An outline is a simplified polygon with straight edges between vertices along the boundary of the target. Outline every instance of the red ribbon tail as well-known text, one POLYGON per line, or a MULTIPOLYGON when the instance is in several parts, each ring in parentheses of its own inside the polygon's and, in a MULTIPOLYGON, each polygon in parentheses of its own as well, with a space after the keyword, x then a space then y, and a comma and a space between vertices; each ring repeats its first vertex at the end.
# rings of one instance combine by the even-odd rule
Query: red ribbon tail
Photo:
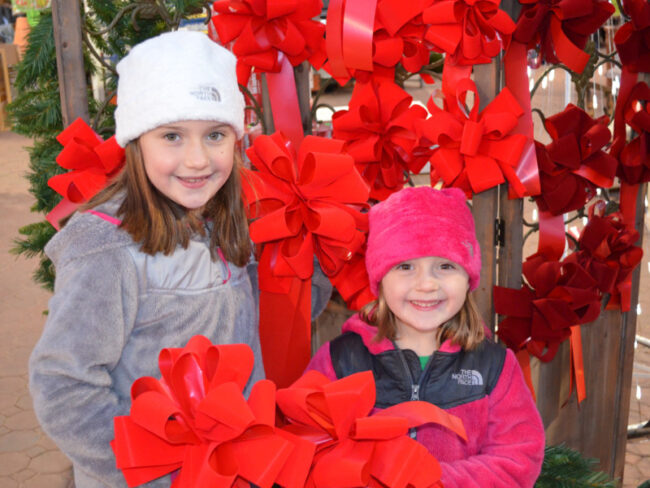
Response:
POLYGON ((539 236, 538 253, 542 254, 549 260, 559 260, 564 252, 566 241, 563 215, 554 216, 550 212, 539 210, 539 236))
POLYGON ((72 202, 65 198, 64 198, 46 215, 46 219, 58 232, 60 229, 60 221, 65 218, 72 214, 80 206, 77 204, 72 202))
POLYGON ((298 148, 304 137, 302 122, 295 83, 295 79, 293 69, 286 55, 280 54, 281 64, 281 70, 277 73, 270 72, 266 74, 273 116, 273 119, 276 131, 280 131, 298 148))
POLYGON ((260 339, 265 370, 267 378, 275 382, 279 389, 289 386, 302 374, 308 363, 311 355, 311 279, 303 280, 293 277, 289 292, 285 294, 260 290, 260 339))
POLYGON ((571 367, 569 395, 565 404, 568 402, 573 390, 573 384, 575 379, 575 385, 577 397, 578 405, 586 398, 586 391, 583 355, 581 333, 579 324, 571 327, 570 344, 570 355, 571 367))
POLYGON ((530 355, 527 349, 522 349, 515 353, 520 366, 524 376, 524 379, 530 391, 534 401, 536 402, 536 395, 532 380, 532 377, 530 363, 530 355))

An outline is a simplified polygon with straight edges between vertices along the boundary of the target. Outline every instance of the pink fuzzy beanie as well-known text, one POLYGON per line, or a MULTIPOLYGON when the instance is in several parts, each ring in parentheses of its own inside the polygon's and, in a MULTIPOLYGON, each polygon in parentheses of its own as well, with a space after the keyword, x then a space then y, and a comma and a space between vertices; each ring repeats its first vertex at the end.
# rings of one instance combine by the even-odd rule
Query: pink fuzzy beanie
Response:
POLYGON ((479 283, 481 263, 480 248, 475 235, 474 219, 467 204, 465 195, 461 190, 454 188, 438 190, 428 187, 408 187, 391 195, 388 199, 373 206, 369 213, 369 232, 366 255, 366 265, 369 277, 371 291, 377 296, 379 283, 386 273, 394 266, 406 260, 429 256, 443 257, 461 265, 469 275, 470 290, 476 289, 479 283))

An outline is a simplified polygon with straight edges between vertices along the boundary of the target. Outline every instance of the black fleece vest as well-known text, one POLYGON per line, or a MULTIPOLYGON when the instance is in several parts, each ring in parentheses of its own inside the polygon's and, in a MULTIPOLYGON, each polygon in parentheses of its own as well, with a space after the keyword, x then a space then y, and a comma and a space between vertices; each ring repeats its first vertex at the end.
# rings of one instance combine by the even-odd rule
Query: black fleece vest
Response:
POLYGON ((454 353, 435 351, 423 371, 418 357, 413 351, 395 349, 383 352, 376 355, 371 354, 358 334, 348 332, 338 337, 330 342, 330 352, 333 366, 338 379, 358 372, 370 370, 374 376, 376 384, 376 407, 385 408, 406 401, 418 399, 432 403, 441 408, 447 409, 480 399, 490 394, 499 379, 505 359, 506 350, 498 344, 486 339, 475 350, 466 352, 462 350, 454 353))

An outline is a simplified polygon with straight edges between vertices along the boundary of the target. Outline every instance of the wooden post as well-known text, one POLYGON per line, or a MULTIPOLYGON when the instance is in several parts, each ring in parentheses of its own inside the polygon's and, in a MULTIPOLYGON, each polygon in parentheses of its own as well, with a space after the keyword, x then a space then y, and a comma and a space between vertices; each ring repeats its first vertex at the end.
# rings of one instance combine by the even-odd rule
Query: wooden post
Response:
POLYGON ((81 28, 80 8, 78 0, 53 0, 52 5, 52 12, 55 43, 57 58, 57 66, 63 123, 66 127, 79 117, 89 122, 87 87, 83 58, 81 28))

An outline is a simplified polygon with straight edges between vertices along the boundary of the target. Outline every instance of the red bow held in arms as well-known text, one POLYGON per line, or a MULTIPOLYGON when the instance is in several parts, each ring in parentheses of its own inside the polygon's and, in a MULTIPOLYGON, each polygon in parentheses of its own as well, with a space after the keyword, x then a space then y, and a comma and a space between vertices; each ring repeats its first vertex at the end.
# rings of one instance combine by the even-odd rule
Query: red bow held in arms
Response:
POLYGON ((432 116, 425 122, 417 124, 424 140, 437 145, 430 160, 432 165, 431 180, 433 186, 440 177, 446 187, 457 187, 463 190, 470 198, 472 193, 478 193, 502 183, 507 179, 516 194, 520 197, 524 195, 526 189, 517 176, 516 171, 524 145, 528 139, 522 134, 511 134, 523 112, 506 86, 480 114, 478 94, 475 85, 470 79, 459 81, 455 97, 447 97, 444 102, 444 109, 439 109, 431 98, 428 104, 432 116), (474 92, 474 105, 468 114, 463 104, 467 92, 474 92))
POLYGON ((110 180, 118 174, 124 165, 124 149, 119 146, 114 137, 104 141, 91 129, 83 119, 78 118, 57 136, 57 141, 63 145, 63 149, 56 158, 57 163, 63 168, 71 171, 53 176, 48 181, 48 186, 63 196, 63 200, 45 217, 58 231, 60 220, 71 214, 79 205, 87 202, 106 186, 110 180))
POLYGON ((529 49, 535 49, 539 44, 542 58, 550 63, 563 63, 574 72, 581 73, 589 59, 589 54, 583 51, 589 37, 593 33, 615 12, 614 6, 606 0, 521 0, 522 8, 513 37, 516 41, 527 45, 529 49))
POLYGON ((323 375, 315 371, 309 371, 289 387, 277 392, 277 404, 287 420, 283 430, 316 444, 316 453, 313 458, 311 470, 305 486, 310 488, 343 487, 405 487, 422 488, 442 486, 439 480, 441 472, 439 464, 423 445, 408 436, 409 429, 428 423, 436 423, 451 430, 464 439, 466 435, 461 420, 430 403, 417 401, 405 402, 371 414, 375 401, 375 385, 372 373, 368 371, 351 375, 332 383, 323 375))
POLYGON ((214 346, 204 336, 195 336, 182 348, 162 349, 158 362, 163 379, 143 377, 135 381, 132 387, 132 403, 130 415, 115 417, 115 438, 111 444, 117 460, 117 467, 121 469, 130 487, 137 486, 178 470, 172 488, 223 487, 247 487, 249 483, 270 488, 274 482, 292 478, 296 473, 292 470, 305 471, 295 460, 288 462, 296 453, 296 444, 284 433, 277 433, 275 427, 275 387, 270 381, 262 380, 253 386, 247 401, 242 394, 253 367, 254 357, 250 348, 243 344, 214 346))
POLYGON ((406 182, 408 172, 418 173, 426 163, 431 152, 429 148, 419 145, 415 130, 416 121, 425 121, 427 113, 423 106, 411 105, 413 97, 393 83, 372 83, 357 83, 349 103, 349 109, 336 112, 333 116, 333 137, 347 141, 347 151, 354 159, 357 168, 370 187, 370 199, 383 200, 392 193, 401 189, 406 182))

